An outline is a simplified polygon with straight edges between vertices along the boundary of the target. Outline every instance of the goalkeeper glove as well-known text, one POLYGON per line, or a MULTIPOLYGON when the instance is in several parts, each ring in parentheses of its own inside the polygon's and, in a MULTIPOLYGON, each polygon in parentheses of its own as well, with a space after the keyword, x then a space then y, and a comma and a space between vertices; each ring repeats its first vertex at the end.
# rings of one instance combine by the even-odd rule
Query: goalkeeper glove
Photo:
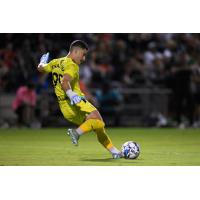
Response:
POLYGON ((42 55, 42 58, 41 56, 39 65, 46 64, 48 63, 49 57, 49 52, 47 53, 42 55))
POLYGON ((74 92, 70 89, 66 91, 66 93, 70 100, 71 105, 74 105, 80 103, 82 99, 76 92, 74 92))

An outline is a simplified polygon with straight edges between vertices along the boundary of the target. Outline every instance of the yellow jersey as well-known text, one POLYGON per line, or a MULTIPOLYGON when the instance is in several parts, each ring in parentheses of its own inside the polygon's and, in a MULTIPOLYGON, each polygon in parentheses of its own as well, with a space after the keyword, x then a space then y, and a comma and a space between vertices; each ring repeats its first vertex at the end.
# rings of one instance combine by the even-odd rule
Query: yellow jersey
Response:
POLYGON ((64 74, 69 74, 73 79, 70 83, 72 90, 78 94, 79 96, 83 96, 85 95, 81 92, 79 84, 79 67, 71 58, 67 57, 63 57, 63 58, 54 59, 44 66, 44 71, 48 73, 52 73, 52 80, 56 96, 57 96, 59 100, 61 98, 67 97, 67 96, 64 90, 62 89, 61 82, 64 74))

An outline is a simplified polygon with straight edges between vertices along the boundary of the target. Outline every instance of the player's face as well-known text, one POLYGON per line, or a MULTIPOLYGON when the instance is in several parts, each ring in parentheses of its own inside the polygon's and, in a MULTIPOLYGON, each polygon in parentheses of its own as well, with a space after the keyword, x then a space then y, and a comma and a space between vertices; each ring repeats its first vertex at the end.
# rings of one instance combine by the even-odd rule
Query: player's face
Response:
POLYGON ((80 64, 85 61, 86 57, 87 51, 86 49, 78 48, 76 50, 76 60, 75 60, 77 64, 80 64))

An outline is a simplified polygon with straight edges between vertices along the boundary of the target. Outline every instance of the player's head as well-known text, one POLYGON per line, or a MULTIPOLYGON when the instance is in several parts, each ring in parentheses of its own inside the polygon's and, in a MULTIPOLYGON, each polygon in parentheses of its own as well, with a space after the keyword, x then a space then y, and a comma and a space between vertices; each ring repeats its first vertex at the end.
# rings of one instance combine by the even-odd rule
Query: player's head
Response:
POLYGON ((84 41, 80 40, 76 40, 72 42, 70 46, 70 54, 75 63, 80 64, 85 61, 86 55, 88 50, 88 46, 84 41))

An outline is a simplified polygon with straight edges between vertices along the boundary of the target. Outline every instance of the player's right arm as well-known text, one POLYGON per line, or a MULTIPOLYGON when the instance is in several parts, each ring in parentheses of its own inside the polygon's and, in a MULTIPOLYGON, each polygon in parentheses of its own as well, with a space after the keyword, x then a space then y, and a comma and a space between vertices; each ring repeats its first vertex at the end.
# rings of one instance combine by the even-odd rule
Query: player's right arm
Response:
POLYGON ((49 57, 49 52, 43 55, 42 56, 40 59, 40 63, 38 64, 37 69, 39 72, 47 72, 48 73, 52 71, 51 64, 52 63, 48 63, 49 57))

